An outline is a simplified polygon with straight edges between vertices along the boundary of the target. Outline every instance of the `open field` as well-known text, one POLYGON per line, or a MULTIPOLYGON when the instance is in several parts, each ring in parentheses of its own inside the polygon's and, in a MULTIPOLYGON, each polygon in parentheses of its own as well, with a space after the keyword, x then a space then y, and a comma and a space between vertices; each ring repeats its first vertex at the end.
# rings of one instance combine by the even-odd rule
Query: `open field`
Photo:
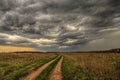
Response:
POLYGON ((22 52, 24 53, 0 53, 0 80, 120 80, 120 54, 118 53, 61 53, 57 54, 53 53, 31 53, 26 53, 22 52))
POLYGON ((78 54, 80 53, 68 54, 67 53, 62 55, 64 55, 63 65, 62 66, 63 76, 63 80, 120 80, 120 54, 114 53, 108 53, 110 54, 106 53, 84 53, 78 54))

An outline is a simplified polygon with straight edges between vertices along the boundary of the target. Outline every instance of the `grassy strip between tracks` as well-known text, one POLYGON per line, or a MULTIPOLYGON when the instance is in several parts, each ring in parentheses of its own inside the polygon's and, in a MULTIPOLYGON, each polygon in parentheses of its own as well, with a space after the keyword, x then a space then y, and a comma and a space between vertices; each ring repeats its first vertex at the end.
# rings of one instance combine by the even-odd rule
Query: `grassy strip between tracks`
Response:
POLYGON ((72 64, 73 64, 71 60, 66 57, 63 58, 62 67, 62 71, 63 79, 61 80, 72 80, 71 77, 72 79, 72 74, 73 68, 72 64))
POLYGON ((58 63, 61 58, 61 56, 58 56, 60 57, 56 57, 58 58, 52 63, 44 70, 42 72, 36 79, 37 80, 49 80, 49 76, 51 72, 55 67, 57 63, 58 63))
POLYGON ((11 73, 12 74, 7 75, 1 79, 0 80, 17 80, 21 77, 26 76, 30 71, 35 70, 38 68, 51 60, 55 59, 57 56, 51 56, 51 57, 43 59, 42 59, 39 61, 32 64, 26 66, 11 73))

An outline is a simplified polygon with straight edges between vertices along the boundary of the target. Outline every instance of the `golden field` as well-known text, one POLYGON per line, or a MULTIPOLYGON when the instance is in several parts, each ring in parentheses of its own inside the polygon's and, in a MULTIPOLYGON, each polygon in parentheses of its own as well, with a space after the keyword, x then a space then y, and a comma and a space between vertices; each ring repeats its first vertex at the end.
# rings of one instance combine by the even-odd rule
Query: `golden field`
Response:
POLYGON ((40 73, 38 75, 35 80, 49 80, 50 75, 52 71, 53 71, 61 57, 63 57, 63 62, 62 60, 61 66, 59 66, 61 73, 57 73, 62 75, 62 79, 59 80, 120 80, 120 54, 118 53, 103 52, 97 53, 60 53, 49 53, 45 52, 45 53, 36 52, 32 51, 34 52, 17 52, 2 53, 1 51, 0 56, 0 80, 19 80, 23 77, 27 76, 28 74, 32 72, 37 71, 37 69, 51 61, 54 60, 54 62, 53 62, 40 73))
POLYGON ((63 80, 120 80, 120 54, 118 53, 65 53, 67 54, 63 54, 64 58, 62 69, 63 69, 63 80))
POLYGON ((0 45, 0 52, 14 52, 27 51, 36 51, 36 50, 32 48, 24 47, 12 46, 4 46, 0 45))

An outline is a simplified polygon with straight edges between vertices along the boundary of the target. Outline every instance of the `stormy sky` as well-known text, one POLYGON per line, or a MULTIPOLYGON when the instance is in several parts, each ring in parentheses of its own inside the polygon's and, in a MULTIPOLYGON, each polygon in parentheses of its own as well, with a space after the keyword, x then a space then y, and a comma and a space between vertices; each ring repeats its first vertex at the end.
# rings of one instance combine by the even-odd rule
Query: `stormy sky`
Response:
POLYGON ((120 0, 0 0, 0 45, 5 45, 22 46, 35 48, 41 51, 74 51, 93 50, 99 50, 115 48, 120 48, 120 0))

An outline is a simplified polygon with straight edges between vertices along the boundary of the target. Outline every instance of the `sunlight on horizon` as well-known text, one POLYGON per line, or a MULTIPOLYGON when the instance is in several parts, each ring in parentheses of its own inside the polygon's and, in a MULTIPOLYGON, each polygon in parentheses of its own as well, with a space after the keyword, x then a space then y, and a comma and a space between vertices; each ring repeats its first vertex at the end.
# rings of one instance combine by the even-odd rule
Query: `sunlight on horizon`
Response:
POLYGON ((26 51, 36 51, 34 48, 24 47, 11 46, 4 46, 0 45, 0 52, 13 52, 26 51))

